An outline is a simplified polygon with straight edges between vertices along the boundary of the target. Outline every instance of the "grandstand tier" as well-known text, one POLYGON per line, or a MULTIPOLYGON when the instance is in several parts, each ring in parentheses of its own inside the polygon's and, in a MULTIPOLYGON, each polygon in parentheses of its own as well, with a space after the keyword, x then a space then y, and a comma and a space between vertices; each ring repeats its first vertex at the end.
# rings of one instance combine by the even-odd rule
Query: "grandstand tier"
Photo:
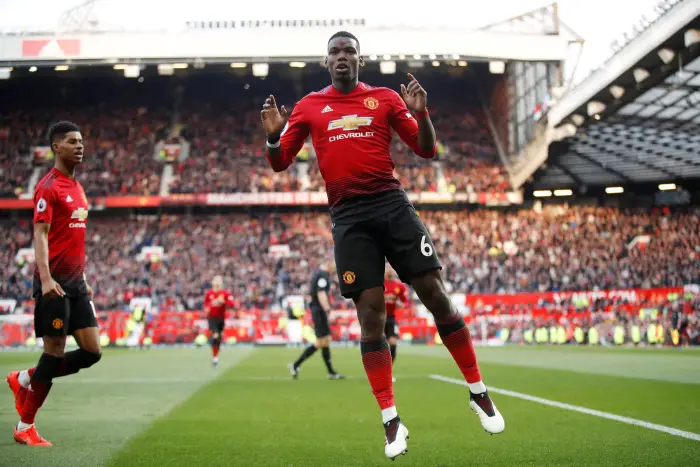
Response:
MULTIPOLYGON (((45 140, 48 124, 59 119, 69 119, 81 124, 86 145, 86 158, 77 175, 93 205, 110 207, 173 204, 325 204, 325 189, 319 175, 312 144, 304 146, 291 170, 277 174, 268 170, 264 155, 264 137, 258 125, 260 104, 271 92, 290 107, 306 94, 327 85, 327 72, 321 69, 300 71, 280 66, 273 75, 264 80, 237 69, 208 67, 204 70, 188 69, 175 76, 147 75, 138 80, 126 80, 106 70, 81 71, 63 76, 32 76, 0 82, 0 93, 8 97, 0 102, 0 202, 3 209, 28 209, 34 184, 53 163, 53 156, 45 140), (282 193, 296 193, 293 198, 282 193)), ((518 203, 522 197, 511 189, 507 169, 503 166, 489 122, 491 94, 502 94, 506 89, 496 84, 505 77, 489 73, 487 65, 475 63, 466 68, 457 66, 421 76, 422 83, 430 91, 431 113, 440 138, 438 158, 429 161, 414 156, 398 138, 391 146, 396 175, 415 202, 518 203)), ((369 82, 399 90, 404 74, 386 75, 370 68, 362 76, 369 82)))

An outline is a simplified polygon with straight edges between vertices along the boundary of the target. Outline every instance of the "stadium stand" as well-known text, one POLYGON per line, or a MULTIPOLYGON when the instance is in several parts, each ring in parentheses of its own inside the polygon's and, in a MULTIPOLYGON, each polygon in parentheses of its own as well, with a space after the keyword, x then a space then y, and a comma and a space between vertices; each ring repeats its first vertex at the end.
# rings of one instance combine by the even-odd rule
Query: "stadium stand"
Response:
MULTIPOLYGON (((541 210, 421 211, 443 262, 445 276, 452 291, 472 294, 656 288, 681 286, 700 282, 700 257, 696 248, 700 243, 700 212, 696 210, 621 210, 613 208, 546 206, 541 210)), ((194 310, 200 307, 204 292, 213 276, 221 273, 243 306, 265 307, 290 294, 304 294, 310 272, 319 259, 332 256, 332 240, 329 234, 327 213, 250 214, 232 214, 219 215, 97 216, 91 218, 88 239, 88 274, 97 293, 96 303, 103 310, 127 305, 123 294, 136 289, 175 309, 194 310), (137 260, 143 246, 162 246, 166 257, 154 262, 137 260), (276 257, 269 247, 286 244, 291 252, 288 257, 276 257)), ((31 247, 30 225, 25 221, 18 225, 7 223, 3 225, 4 253, 5 264, 13 264, 18 249, 31 247)), ((5 269, 2 295, 22 300, 28 299, 31 270, 22 264, 5 269)), ((336 291, 333 298, 342 302, 336 291)))
MULTIPOLYGON (((58 119, 71 119, 83 125, 88 154, 78 177, 89 196, 302 191, 324 191, 317 169, 313 149, 309 144, 307 156, 285 173, 275 174, 269 170, 263 155, 264 143, 258 124, 260 103, 271 92, 290 106, 304 95, 327 86, 326 71, 307 73, 302 87, 283 77, 251 84, 249 78, 216 73, 196 74, 175 82, 164 77, 153 77, 141 83, 99 76, 91 80, 75 78, 23 80, 20 85, 1 83, 13 97, 0 105, 3 115, 0 125, 0 196, 15 197, 30 190, 29 182, 36 166, 38 179, 46 169, 42 165, 53 163, 44 137, 49 124, 58 119), (165 157, 164 145, 174 145, 187 148, 172 158, 165 157), (162 181, 168 164, 174 167, 165 185, 162 181)), ((456 191, 502 193, 510 190, 507 174, 500 162, 476 93, 462 89, 463 78, 439 74, 425 78, 424 85, 431 91, 431 110, 440 139, 438 163, 417 158, 397 139, 392 146, 397 175, 408 191, 452 192, 456 191)), ((362 79, 399 89, 400 77, 369 73, 362 79)), ((479 77, 481 87, 488 90, 495 79, 487 74, 479 77)))

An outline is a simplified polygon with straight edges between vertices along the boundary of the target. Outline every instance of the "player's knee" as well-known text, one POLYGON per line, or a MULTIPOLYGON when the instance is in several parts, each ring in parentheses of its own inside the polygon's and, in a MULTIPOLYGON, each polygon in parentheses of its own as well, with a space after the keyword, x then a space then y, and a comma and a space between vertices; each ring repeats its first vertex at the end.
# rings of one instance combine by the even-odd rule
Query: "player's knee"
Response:
POLYGON ((431 306, 440 305, 445 303, 449 303, 449 300, 438 270, 431 270, 415 278, 410 282, 422 302, 430 309, 431 306))
POLYGON ((51 337, 45 336, 43 339, 44 344, 43 353, 57 358, 63 358, 65 355, 65 347, 66 337, 51 337))
POLYGON ((363 307, 358 309, 358 317, 360 322, 363 338, 379 338, 384 332, 384 327, 385 313, 383 307, 372 304, 368 304, 363 307))
POLYGON ((89 368, 100 361, 102 357, 102 352, 92 352, 82 350, 80 357, 80 366, 82 369, 89 368))

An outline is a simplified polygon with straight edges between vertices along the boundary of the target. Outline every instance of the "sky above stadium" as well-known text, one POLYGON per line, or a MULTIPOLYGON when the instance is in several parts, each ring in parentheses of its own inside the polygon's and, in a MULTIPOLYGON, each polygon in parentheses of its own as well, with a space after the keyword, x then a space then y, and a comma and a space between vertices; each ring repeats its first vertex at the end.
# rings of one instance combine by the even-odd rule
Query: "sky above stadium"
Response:
MULTIPOLYGON (((345 13, 323 0, 268 0, 264 2, 235 1, 225 4, 218 0, 198 0, 192 3, 180 2, 175 9, 173 1, 153 0, 100 0, 95 9, 95 19, 108 26, 124 26, 135 29, 182 28, 186 21, 207 20, 314 19, 349 17, 366 19, 369 24, 387 26, 411 25, 476 28, 512 17, 551 3, 540 0, 463 0, 459 2, 452 0, 431 0, 429 8, 422 7, 418 13, 415 8, 397 7, 397 3, 387 0, 373 0, 371 8, 352 8, 353 13, 345 13)), ((621 38, 623 32, 631 32, 633 23, 637 23, 643 14, 650 19, 656 17, 652 8, 659 0, 559 0, 560 19, 587 41, 577 75, 577 81, 612 55, 610 44, 616 39, 621 38)), ((55 28, 62 12, 82 2, 74 0, 0 0, 0 27, 55 28)))

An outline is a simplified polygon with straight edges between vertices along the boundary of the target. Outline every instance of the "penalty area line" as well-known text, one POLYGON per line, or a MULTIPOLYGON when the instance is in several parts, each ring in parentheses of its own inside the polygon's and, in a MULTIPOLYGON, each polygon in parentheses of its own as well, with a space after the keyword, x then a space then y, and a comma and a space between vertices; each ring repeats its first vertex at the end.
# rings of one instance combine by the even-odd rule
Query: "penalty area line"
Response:
MULTIPOLYGON (((695 433, 627 417, 574 405, 555 401, 539 397, 513 391, 491 387, 487 387, 489 392, 512 397, 549 406, 615 421, 631 425, 645 428, 696 441, 700 441, 700 434, 695 433)), ((430 375, 429 378, 458 385, 467 386, 466 382, 462 380, 438 375, 430 375)))

